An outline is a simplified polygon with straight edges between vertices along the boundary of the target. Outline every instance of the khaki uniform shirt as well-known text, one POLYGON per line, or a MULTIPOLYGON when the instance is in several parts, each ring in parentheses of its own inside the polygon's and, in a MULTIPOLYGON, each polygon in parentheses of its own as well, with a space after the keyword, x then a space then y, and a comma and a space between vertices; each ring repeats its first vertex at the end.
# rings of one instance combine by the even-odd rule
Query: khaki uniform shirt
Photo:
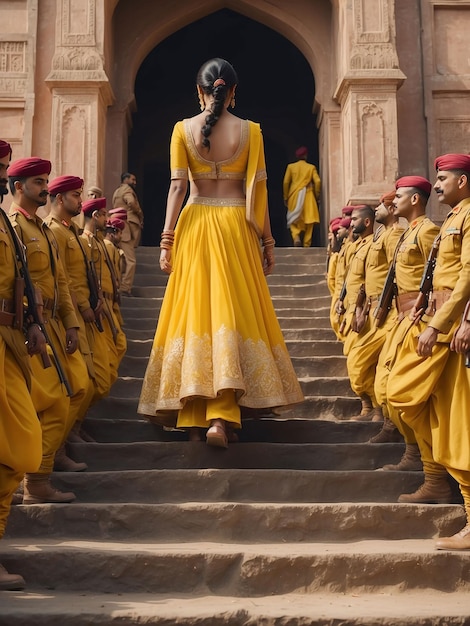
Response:
POLYGON ((10 219, 20 239, 26 247, 26 256, 30 273, 33 283, 40 291, 44 299, 52 299, 55 303, 55 310, 66 329, 73 328, 79 328, 79 324, 68 287, 68 281, 59 254, 58 245, 53 234, 38 216, 32 217, 13 202, 10 208, 10 219))
POLYGON ((396 281, 399 295, 404 293, 417 292, 419 289, 424 268, 434 241, 439 231, 439 227, 433 223, 430 219, 423 215, 414 220, 410 223, 405 236, 401 243, 397 254, 396 265, 396 281))
POLYGON ((370 247, 367 257, 365 269, 365 290, 367 297, 378 298, 381 294, 390 265, 393 260, 395 250, 399 239, 404 230, 396 224, 389 228, 384 228, 375 235, 370 247))
POLYGON ((452 295, 433 316, 430 325, 442 333, 447 333, 458 325, 466 304, 470 297, 470 197, 461 202, 449 213, 440 230, 441 236, 433 280, 433 291, 446 290, 452 290, 452 295))
POLYGON ((142 227, 144 216, 137 195, 130 185, 123 182, 115 191, 112 198, 113 208, 117 208, 121 207, 127 209, 128 217, 128 221, 137 224, 142 227))

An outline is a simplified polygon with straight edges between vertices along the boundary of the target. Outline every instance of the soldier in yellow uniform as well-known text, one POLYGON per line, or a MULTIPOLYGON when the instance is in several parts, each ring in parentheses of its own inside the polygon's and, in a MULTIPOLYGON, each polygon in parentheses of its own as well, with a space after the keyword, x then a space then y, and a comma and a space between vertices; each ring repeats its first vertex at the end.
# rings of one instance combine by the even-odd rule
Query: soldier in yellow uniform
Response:
POLYGON ((120 308, 120 297, 119 288, 121 283, 125 261, 123 253, 119 246, 122 238, 122 234, 125 228, 125 217, 119 217, 119 212, 109 216, 106 226, 104 239, 104 243, 112 266, 114 270, 115 280, 115 284, 117 287, 117 293, 113 304, 113 308, 122 329, 124 322, 120 308))
POLYGON ((287 208, 287 225, 290 229, 293 242, 295 247, 311 247, 313 230, 315 224, 320 222, 318 205, 321 191, 321 180, 315 166, 307 162, 308 152, 307 147, 299 147, 295 153, 297 161, 287 165, 283 180, 283 192, 284 202, 287 208), (300 237, 303 232, 303 243, 300 237))
MULTIPOLYGON (((387 389, 389 400, 400 413, 401 417, 416 433, 422 456, 428 455, 445 468, 459 483, 468 515, 470 511, 470 446, 468 438, 468 377, 463 359, 451 357, 450 345, 470 295, 470 155, 448 154, 436 158, 437 179, 434 188, 441 203, 452 208, 442 225, 429 305, 424 313, 421 303, 416 302, 411 317, 416 321, 404 340, 390 374, 387 389)), ((419 502, 425 500, 441 501, 450 498, 450 488, 444 475, 439 479, 432 473, 428 473, 425 466, 425 482, 415 493, 402 496, 403 501, 419 502)), ((439 548, 470 548, 470 526, 468 524, 464 533, 438 541, 439 548)))
MULTIPOLYGON (((404 218, 408 221, 408 227, 400 238, 396 254, 395 270, 397 295, 396 300, 397 312, 391 311, 388 317, 387 326, 388 333, 378 361, 374 389, 377 400, 382 406, 384 415, 390 418, 405 439, 405 452, 399 463, 386 465, 382 469, 393 471, 400 470, 422 471, 422 456, 414 430, 401 419, 399 414, 390 404, 387 392, 387 385, 390 372, 397 358, 397 352, 404 338, 410 330, 411 323, 408 317, 418 293, 424 268, 439 229, 425 214, 427 202, 432 188, 431 184, 427 179, 417 176, 405 176, 396 181, 396 193, 394 201, 395 215, 404 218)), ((445 479, 446 474, 443 468, 436 465, 428 455, 424 455, 423 460, 428 470, 445 479)))
MULTIPOLYGON (((45 350, 45 339, 37 324, 22 321, 23 311, 22 293, 17 294, 15 288, 16 279, 20 270, 15 259, 15 244, 8 217, 4 211, 0 209, 0 410, 0 539, 3 537, 10 509, 12 496, 23 478, 25 472, 36 472, 42 461, 42 437, 40 423, 30 395, 31 377, 28 354, 39 353, 45 350), (24 324, 28 326, 26 337, 23 331, 24 324), (27 352, 25 338, 28 346, 27 352)), ((7 191, 7 170, 11 155, 10 143, 0 140, 0 203, 7 191)), ((24 589, 25 580, 19 574, 10 574, 0 563, 0 590, 14 591, 24 589)))
POLYGON ((103 294, 103 325, 108 345, 108 353, 110 357, 111 385, 117 380, 119 366, 127 348, 126 338, 114 309, 114 304, 118 294, 114 276, 110 268, 111 264, 105 245, 98 237, 98 233, 102 233, 107 225, 106 197, 85 201, 82 206, 82 212, 85 218, 85 227, 81 236, 89 259, 93 261, 97 270, 103 294))
POLYGON ((339 252, 341 248, 342 241, 340 242, 337 236, 340 226, 341 218, 338 217, 333 219, 330 224, 328 239, 329 237, 326 278, 328 289, 331 297, 333 297, 335 290, 335 278, 339 252))
POLYGON ((46 204, 48 195, 47 187, 51 164, 47 161, 33 157, 14 161, 8 170, 10 190, 14 200, 10 208, 10 218, 19 238, 24 244, 31 277, 42 299, 43 313, 51 345, 49 349, 54 349, 70 387, 68 399, 65 386, 60 384, 59 371, 54 368, 44 369, 37 358, 32 359, 33 380, 32 395, 34 404, 40 416, 43 441, 43 459, 38 472, 25 474, 23 504, 31 504, 49 502, 70 502, 76 498, 72 492, 62 493, 51 486, 50 481, 55 455, 62 444, 66 435, 75 422, 89 383, 86 365, 78 349, 78 332, 79 324, 70 295, 64 270, 59 256, 57 243, 51 231, 36 214, 39 207, 46 204))
MULTIPOLYGON (((347 368, 352 390, 367 404, 372 404, 373 409, 352 419, 360 421, 379 420, 383 419, 382 409, 377 402, 374 391, 374 384, 377 362, 390 326, 390 322, 379 328, 375 325, 372 315, 378 304, 378 300, 384 286, 385 281, 399 238, 403 231, 399 224, 398 216, 394 215, 393 201, 395 197, 395 190, 387 194, 384 194, 375 210, 375 221, 380 225, 373 237, 365 263, 364 294, 362 307, 356 310, 355 326, 352 334, 357 333, 356 338, 347 356, 347 368)), ((392 440, 397 441, 402 437, 391 422, 394 433, 392 440)), ((388 320, 393 316, 389 315, 388 320)))
POLYGON ((341 220, 338 225, 337 239, 341 246, 336 260, 335 275, 332 284, 334 283, 334 290, 332 296, 330 310, 330 324, 338 340, 344 340, 339 330, 341 322, 347 302, 347 298, 343 302, 339 302, 341 292, 349 265, 350 259, 355 247, 355 243, 352 238, 351 221, 349 217, 341 220))
POLYGON ((91 304, 90 282, 94 282, 92 272, 88 265, 88 260, 76 225, 72 220, 81 212, 83 179, 73 176, 60 176, 49 183, 48 187, 51 200, 51 210, 49 216, 44 220, 54 234, 59 247, 59 253, 67 276, 71 294, 80 323, 79 336, 79 346, 86 363, 91 383, 78 413, 77 419, 67 439, 76 442, 91 441, 90 437, 82 427, 86 413, 92 403, 108 395, 111 387, 108 347, 101 323, 101 309, 103 305, 100 295, 100 287, 97 280, 91 285, 96 301, 91 304))

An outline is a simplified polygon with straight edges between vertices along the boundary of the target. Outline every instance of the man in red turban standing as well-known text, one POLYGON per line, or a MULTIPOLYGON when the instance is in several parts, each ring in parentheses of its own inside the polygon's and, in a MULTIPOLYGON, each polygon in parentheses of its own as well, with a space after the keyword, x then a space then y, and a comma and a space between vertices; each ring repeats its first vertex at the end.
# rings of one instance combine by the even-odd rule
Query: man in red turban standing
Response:
MULTIPOLYGON (((387 390, 390 402, 400 413, 404 421, 412 427, 423 444, 436 462, 443 466, 458 481, 463 498, 468 521, 464 529, 452 537, 440 538, 435 546, 440 549, 470 549, 470 443, 469 439, 470 421, 470 371, 465 366, 464 356, 452 351, 454 335, 460 326, 462 315, 470 298, 470 154, 445 154, 436 159, 437 180, 434 186, 440 203, 451 208, 440 230, 430 303, 426 309, 417 301, 411 315, 415 325, 405 338, 389 378, 387 390)), ((425 484, 414 494, 410 494, 408 501, 417 501, 430 483, 425 472, 425 484)))
POLYGON ((287 208, 287 225, 290 230, 295 247, 311 247, 313 230, 315 224, 320 222, 318 205, 321 189, 321 181, 315 166, 307 162, 308 152, 307 147, 300 147, 296 151, 297 162, 288 164, 283 181, 283 192, 284 202, 287 208), (300 237, 303 232, 303 243, 300 237))
MULTIPOLYGON (((36 472, 42 460, 42 440, 41 429, 30 394, 31 382, 31 374, 25 340, 26 339, 29 354, 42 352, 45 348, 45 339, 37 324, 27 322, 23 316, 22 290, 18 293, 17 275, 22 265, 15 260, 15 238, 8 217, 4 211, 0 209, 0 257, 2 261, 0 265, 0 375, 2 382, 0 386, 0 540, 3 535, 10 510, 12 496, 23 478, 24 472, 36 472), (25 337, 23 325, 29 326, 25 337)), ((11 153, 10 144, 0 139, 0 203, 7 190, 7 174, 11 153)), ((10 574, 0 563, 0 590, 22 590, 26 583, 20 574, 10 574)))
POLYGON ((35 157, 19 159, 11 164, 8 172, 10 190, 13 196, 13 202, 10 208, 10 218, 19 238, 23 242, 29 269, 41 306, 51 345, 57 356, 53 361, 60 362, 64 376, 59 379, 59 369, 52 367, 45 369, 37 356, 30 359, 33 373, 32 398, 41 421, 43 444, 43 456, 38 472, 25 474, 23 504, 37 504, 49 502, 72 502, 76 496, 71 492, 62 492, 54 488, 50 482, 56 453, 75 422, 89 384, 89 380, 85 362, 78 348, 78 335, 79 323, 70 294, 66 277, 55 238, 50 230, 37 215, 38 208, 46 204, 48 196, 48 179, 51 168, 51 162, 35 157), (68 391, 65 386, 65 379, 71 387, 68 391))

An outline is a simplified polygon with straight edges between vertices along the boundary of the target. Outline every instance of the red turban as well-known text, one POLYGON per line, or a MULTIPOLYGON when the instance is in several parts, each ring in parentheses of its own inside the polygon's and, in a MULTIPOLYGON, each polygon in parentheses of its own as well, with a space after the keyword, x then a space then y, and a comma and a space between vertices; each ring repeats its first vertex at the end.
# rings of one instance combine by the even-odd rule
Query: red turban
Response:
POLYGON ((335 234, 337 233, 340 227, 340 221, 338 222, 336 222, 331 225, 331 231, 335 234))
POLYGON ((84 202, 83 202, 81 210, 84 215, 88 217, 92 216, 93 212, 98 211, 106 207, 106 198, 98 198, 94 199, 90 199, 84 202))
POLYGON ((22 158, 17 160, 10 164, 8 171, 8 176, 16 178, 25 178, 37 176, 44 174, 49 175, 51 170, 51 162, 37 157, 31 157, 27 158, 22 158))
POLYGON ((398 179, 395 185, 396 189, 407 187, 413 187, 419 189, 429 196, 432 189, 432 185, 429 180, 423 177, 419 176, 405 176, 398 179))
POLYGON ((60 193, 64 193, 68 191, 77 190, 82 189, 84 180, 75 176, 64 175, 54 179, 48 183, 48 190, 50 195, 54 196, 60 193))
POLYGON ((343 218, 339 217, 335 217, 331 219, 329 223, 330 225, 331 226, 336 223, 340 221, 343 218))
POLYGON ((352 212, 353 211, 355 207, 351 205, 349 205, 342 208, 342 216, 345 217, 351 216, 352 212))
POLYGON ((10 145, 7 141, 0 140, 0 158, 3 158, 11 154, 12 150, 10 145))
POLYGON ((339 226, 347 229, 350 227, 351 223, 351 219, 350 217, 346 217, 340 220, 342 221, 339 222, 339 226))
POLYGON ((299 147, 295 152, 295 156, 299 159, 307 157, 308 153, 308 151, 307 147, 303 146, 301 147, 299 147))
POLYGON ((396 193, 395 190, 393 190, 389 192, 384 194, 380 197, 380 202, 384 204, 387 208, 391 206, 395 197, 396 193))
POLYGON ((470 173, 470 154, 464 154, 452 153, 440 156, 435 159, 435 169, 443 171, 456 170, 462 170, 470 173))
POLYGON ((111 218, 111 216, 116 217, 122 220, 127 221, 127 210, 124 208, 118 207, 120 208, 114 208, 109 210, 108 214, 111 218))
POLYGON ((115 216, 114 216, 107 220, 107 226, 115 228, 115 229, 124 230, 124 229, 126 225, 125 221, 115 216))

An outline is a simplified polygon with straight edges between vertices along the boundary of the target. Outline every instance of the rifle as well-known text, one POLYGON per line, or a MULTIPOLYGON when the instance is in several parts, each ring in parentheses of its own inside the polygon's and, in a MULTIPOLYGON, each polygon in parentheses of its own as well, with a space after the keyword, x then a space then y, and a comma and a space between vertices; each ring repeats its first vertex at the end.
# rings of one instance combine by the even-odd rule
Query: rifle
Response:
MULTIPOLYGON (((85 264, 87 281, 90 294, 89 297, 90 306, 95 312, 100 302, 104 301, 95 266, 92 260, 89 260, 78 235, 73 226, 72 225, 71 229, 76 238, 83 255, 85 264)), ((95 324, 99 332, 103 332, 104 330, 102 324, 100 315, 95 315, 95 324)))
MULTIPOLYGON (((15 312, 15 318, 14 327, 21 330, 23 326, 23 307, 22 296, 25 295, 27 300, 27 316, 33 323, 38 325, 43 333, 47 343, 49 343, 42 313, 42 295, 34 286, 27 265, 26 257, 24 246, 20 240, 8 216, 4 210, 0 208, 3 219, 10 233, 10 236, 13 242, 19 275, 15 281, 15 298, 16 308, 21 309, 15 312)), ((47 352, 41 352, 41 358, 44 369, 52 366, 49 356, 47 352)))
POLYGON ((433 243, 426 263, 424 269, 419 289, 419 293, 414 306, 414 311, 415 311, 413 320, 415 324, 421 319, 428 309, 433 288, 433 276, 437 258, 441 236, 439 232, 433 243))
POLYGON ((360 333, 364 326, 367 320, 369 314, 371 303, 371 298, 367 296, 365 289, 365 285, 361 284, 356 300, 355 309, 351 326, 354 332, 360 333), (358 322, 357 312, 360 308, 360 316, 358 322))
POLYGON ((110 328, 112 333, 113 341, 116 344, 117 343, 118 329, 115 324, 112 312, 109 307, 107 299, 105 298, 103 309, 104 316, 105 316, 108 321, 110 328))
MULTIPOLYGON (((466 305, 465 310, 463 314, 462 321, 465 321, 470 322, 470 300, 469 300, 466 305)), ((470 369, 470 351, 466 353, 465 358, 465 366, 470 369)))
MULTIPOLYGON (((95 311, 99 304, 99 302, 104 300, 100 286, 93 260, 89 260, 87 266, 87 278, 90 294, 89 300, 91 308, 95 311)), ((99 332, 104 332, 100 316, 95 316, 95 324, 99 332)))
POLYGON ((395 259, 390 266, 387 274, 381 294, 379 298, 377 306, 373 314, 376 321, 376 325, 379 329, 384 323, 392 306, 393 298, 396 297, 397 291, 397 286, 395 282, 395 259))

